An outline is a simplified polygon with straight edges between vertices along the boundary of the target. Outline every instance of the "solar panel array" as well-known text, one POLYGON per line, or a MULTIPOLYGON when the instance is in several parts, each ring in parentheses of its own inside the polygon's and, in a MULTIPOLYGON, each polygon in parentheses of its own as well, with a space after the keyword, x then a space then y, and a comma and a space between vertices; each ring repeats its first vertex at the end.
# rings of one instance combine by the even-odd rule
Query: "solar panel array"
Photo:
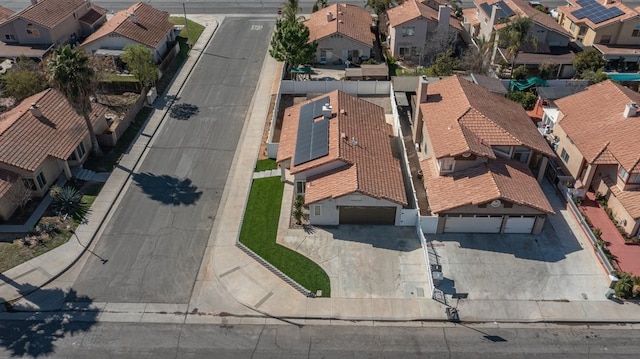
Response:
POLYGON ((294 161, 294 165, 296 166, 324 156, 328 155, 329 151, 329 120, 323 118, 316 120, 315 119, 323 115, 322 110, 323 105, 330 103, 330 97, 325 97, 302 106, 300 111, 294 161))
MULTIPOLYGON (((504 1, 500 1, 492 5, 496 5, 500 8, 496 12, 496 21, 501 19, 508 18, 516 14, 514 12, 504 1)), ((491 16, 492 10, 492 6, 487 3, 481 3, 480 6, 488 16, 491 16)))
POLYGON ((607 8, 595 0, 577 0, 577 2, 582 8, 572 12, 572 13, 576 18, 581 19, 586 18, 597 24, 608 20, 624 14, 624 11, 615 6, 607 8))

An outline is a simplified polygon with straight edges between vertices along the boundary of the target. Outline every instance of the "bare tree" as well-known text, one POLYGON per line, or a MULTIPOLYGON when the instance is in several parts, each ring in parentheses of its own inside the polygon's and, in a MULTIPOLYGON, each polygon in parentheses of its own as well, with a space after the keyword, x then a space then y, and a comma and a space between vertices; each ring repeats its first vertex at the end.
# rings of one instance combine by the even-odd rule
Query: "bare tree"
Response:
MULTIPOLYGON (((14 204, 21 210, 28 204, 32 197, 32 190, 26 187, 21 180, 15 180, 11 187, 6 195, 10 202, 14 204)), ((7 177, 7 181, 11 182, 11 179, 7 177)))
POLYGON ((454 32, 436 32, 428 36, 427 40, 420 56, 421 57, 419 63, 421 65, 427 64, 431 64, 436 58, 438 54, 446 52, 449 50, 453 51, 457 38, 457 34, 454 32))

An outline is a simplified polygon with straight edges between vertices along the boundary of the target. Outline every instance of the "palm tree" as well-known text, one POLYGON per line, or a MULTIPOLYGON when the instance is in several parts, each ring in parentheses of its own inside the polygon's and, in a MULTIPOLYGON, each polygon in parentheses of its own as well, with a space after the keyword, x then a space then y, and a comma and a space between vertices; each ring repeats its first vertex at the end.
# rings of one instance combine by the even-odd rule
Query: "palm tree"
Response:
POLYGON ((506 57, 511 59, 511 72, 513 72, 516 63, 517 57, 521 47, 526 44, 530 44, 537 48, 538 43, 538 39, 528 32, 533 28, 534 24, 533 20, 528 17, 517 17, 513 20, 507 20, 506 26, 499 31, 499 42, 506 45, 506 57))
POLYGON ((90 64, 89 58, 83 52, 71 48, 69 44, 55 49, 46 64, 48 81, 51 86, 62 93, 69 105, 73 108, 76 113, 84 118, 91 139, 94 155, 102 155, 93 126, 90 119, 92 108, 90 96, 93 93, 96 75, 90 64))

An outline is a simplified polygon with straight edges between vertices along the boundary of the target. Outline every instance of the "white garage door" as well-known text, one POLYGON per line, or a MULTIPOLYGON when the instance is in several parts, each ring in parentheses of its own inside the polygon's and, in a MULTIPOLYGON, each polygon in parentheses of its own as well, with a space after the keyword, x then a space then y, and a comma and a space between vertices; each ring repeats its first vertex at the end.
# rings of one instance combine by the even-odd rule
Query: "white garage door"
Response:
POLYGON ((499 233, 502 222, 502 216, 478 216, 474 217, 446 217, 444 232, 453 233, 499 233))
POLYGON ((508 217, 505 227, 504 233, 531 233, 533 229, 535 222, 535 216, 527 216, 513 217, 508 217))

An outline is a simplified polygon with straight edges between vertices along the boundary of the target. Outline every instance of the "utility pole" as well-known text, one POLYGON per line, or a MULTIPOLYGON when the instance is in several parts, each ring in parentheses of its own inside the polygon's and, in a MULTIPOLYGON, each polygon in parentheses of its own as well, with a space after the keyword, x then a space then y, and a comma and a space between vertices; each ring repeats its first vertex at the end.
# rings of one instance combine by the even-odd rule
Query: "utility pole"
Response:
POLYGON ((185 25, 187 37, 187 45, 190 49, 191 46, 190 41, 190 37, 188 24, 188 20, 186 14, 186 9, 185 2, 183 2, 183 12, 185 21, 185 25))

